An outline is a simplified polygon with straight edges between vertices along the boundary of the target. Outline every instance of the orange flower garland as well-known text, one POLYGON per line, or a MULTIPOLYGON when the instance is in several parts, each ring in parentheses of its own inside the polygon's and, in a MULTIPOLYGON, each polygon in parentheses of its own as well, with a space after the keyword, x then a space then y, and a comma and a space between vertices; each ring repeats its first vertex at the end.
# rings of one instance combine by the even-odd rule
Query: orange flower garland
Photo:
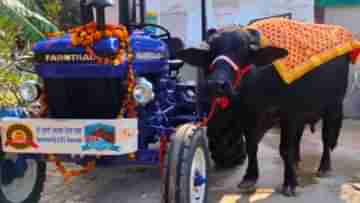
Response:
MULTIPOLYGON (((106 25, 104 31, 97 30, 97 26, 95 22, 93 22, 86 25, 74 28, 69 31, 71 35, 72 42, 73 46, 83 46, 86 50, 86 54, 96 59, 97 63, 102 64, 112 64, 116 66, 123 63, 125 59, 126 52, 125 50, 128 44, 130 44, 130 40, 128 32, 125 26, 121 25, 106 25), (97 56, 95 52, 92 48, 93 44, 104 37, 115 37, 119 39, 120 45, 115 56, 111 57, 103 57, 97 56)), ((128 55, 132 55, 132 53, 128 53, 128 55)))
POLYGON ((50 32, 46 33, 47 37, 50 38, 60 37, 65 35, 65 33, 63 32, 50 32))
POLYGON ((129 54, 128 55, 128 72, 127 76, 128 84, 128 94, 122 108, 118 117, 121 118, 122 118, 126 110, 127 112, 127 117, 130 118, 135 118, 137 115, 136 110, 135 112, 136 104, 136 103, 133 98, 133 92, 136 84, 135 75, 132 62, 134 59, 134 55, 130 53, 132 53, 132 52, 130 44, 127 44, 127 49, 129 54))

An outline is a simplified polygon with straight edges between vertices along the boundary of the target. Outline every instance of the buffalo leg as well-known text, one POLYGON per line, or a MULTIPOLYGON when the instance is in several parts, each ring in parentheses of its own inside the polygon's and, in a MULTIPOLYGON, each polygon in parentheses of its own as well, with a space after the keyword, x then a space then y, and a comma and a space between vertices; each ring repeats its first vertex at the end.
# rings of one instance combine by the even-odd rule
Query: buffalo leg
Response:
POLYGON ((295 196, 296 188, 298 184, 296 171, 294 166, 295 158, 296 138, 297 126, 298 122, 290 116, 285 119, 281 121, 281 129, 280 154, 284 163, 284 181, 282 189, 282 193, 287 196, 295 196))
POLYGON ((318 170, 318 176, 321 177, 326 177, 330 175, 331 169, 331 150, 332 150, 336 147, 338 138, 341 130, 343 117, 342 104, 331 106, 331 108, 328 108, 325 112, 323 119, 322 138, 323 148, 323 152, 321 160, 319 169, 318 170))
POLYGON ((256 138, 256 136, 252 136, 251 134, 247 136, 246 137, 246 149, 248 157, 248 164, 247 169, 242 181, 238 186, 238 187, 241 191, 242 192, 252 192, 256 190, 255 186, 259 176, 258 161, 257 157, 258 147, 258 143, 259 143, 256 138))
POLYGON ((302 124, 298 126, 296 133, 296 141, 295 158, 295 169, 299 169, 299 164, 301 160, 301 139, 303 135, 305 127, 305 123, 302 123, 302 124))

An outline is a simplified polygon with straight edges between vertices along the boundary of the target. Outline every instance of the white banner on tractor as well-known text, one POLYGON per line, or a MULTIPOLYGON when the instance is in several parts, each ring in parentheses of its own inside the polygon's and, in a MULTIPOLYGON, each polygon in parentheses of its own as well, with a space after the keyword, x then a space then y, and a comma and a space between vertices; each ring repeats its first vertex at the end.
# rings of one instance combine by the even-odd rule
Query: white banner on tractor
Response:
POLYGON ((93 155, 122 155, 136 152, 138 147, 138 126, 136 119, 99 120, 84 120, 40 119, 12 119, 10 120, 2 120, 0 123, 0 128, 3 151, 8 152, 36 154, 70 154, 93 155))

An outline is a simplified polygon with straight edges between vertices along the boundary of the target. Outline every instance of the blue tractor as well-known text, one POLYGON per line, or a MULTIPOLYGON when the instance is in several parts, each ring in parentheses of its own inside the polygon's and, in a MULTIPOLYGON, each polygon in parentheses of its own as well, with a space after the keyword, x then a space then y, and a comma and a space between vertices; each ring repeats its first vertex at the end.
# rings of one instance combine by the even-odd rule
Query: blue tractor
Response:
MULTIPOLYGON (((33 203, 39 201, 46 176, 46 165, 51 161, 66 179, 91 171, 95 166, 114 165, 159 165, 163 180, 162 196, 164 202, 191 203, 207 203, 208 171, 211 150, 213 159, 218 166, 232 166, 244 160, 243 154, 237 151, 238 141, 234 141, 234 136, 221 135, 207 137, 206 127, 198 125, 202 118, 208 114, 209 106, 199 98, 199 85, 181 80, 179 73, 184 63, 176 58, 176 52, 183 49, 184 45, 180 39, 172 37, 169 31, 159 25, 145 23, 145 1, 141 0, 139 8, 130 5, 132 0, 120 0, 120 22, 125 25, 130 37, 128 41, 133 53, 133 73, 129 72, 130 56, 118 64, 99 64, 97 60, 88 54, 85 47, 73 45, 72 36, 68 33, 37 42, 33 47, 34 73, 40 77, 40 82, 26 81, 19 90, 24 100, 30 103, 38 102, 41 106, 37 113, 21 109, 6 111, 1 116, 0 126, 2 143, 0 163, 0 202, 13 203, 33 203), (119 116, 128 95, 135 103, 136 117, 125 111, 119 116), (70 170, 63 166, 63 162, 77 163, 82 170, 70 170), (129 74, 136 76, 129 96, 129 74), (147 28, 157 28, 156 33, 147 28), (135 19, 139 13, 140 20, 135 19), (208 140, 210 138, 210 151, 208 140)), ((96 27, 99 32, 106 32, 105 13, 106 7, 112 6, 112 2, 107 0, 81 1, 83 23, 87 24, 96 20, 96 27), (92 15, 95 7, 97 16, 92 15)), ((96 55, 113 57, 122 45, 117 37, 106 36, 97 41, 91 46, 96 55)), ((202 27, 207 28, 205 19, 202 27)))

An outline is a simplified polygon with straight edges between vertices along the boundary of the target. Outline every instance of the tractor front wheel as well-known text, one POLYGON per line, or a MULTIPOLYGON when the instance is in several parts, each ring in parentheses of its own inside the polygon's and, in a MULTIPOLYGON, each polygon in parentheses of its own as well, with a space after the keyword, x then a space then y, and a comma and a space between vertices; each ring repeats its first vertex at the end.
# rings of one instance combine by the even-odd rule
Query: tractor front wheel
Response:
POLYGON ((45 180, 46 172, 46 163, 32 159, 25 159, 15 154, 10 154, 2 153, 0 159, 0 203, 34 203, 39 202, 43 188, 45 180))
POLYGON ((207 203, 208 182, 209 153, 207 140, 205 130, 204 128, 197 128, 192 124, 188 124, 180 126, 172 139, 166 156, 165 165, 165 172, 163 178, 163 203, 207 203))

